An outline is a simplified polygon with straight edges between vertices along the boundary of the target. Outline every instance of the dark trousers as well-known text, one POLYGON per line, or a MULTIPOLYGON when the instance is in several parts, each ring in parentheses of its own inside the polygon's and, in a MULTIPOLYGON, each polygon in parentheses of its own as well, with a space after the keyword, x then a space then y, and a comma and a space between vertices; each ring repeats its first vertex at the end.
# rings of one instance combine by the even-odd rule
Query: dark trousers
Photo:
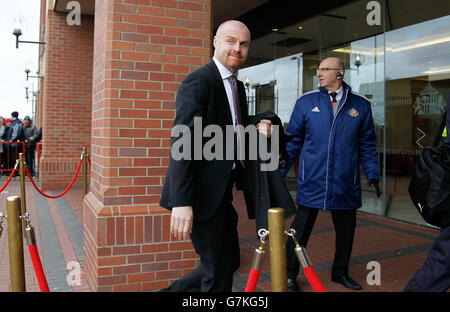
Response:
MULTIPOLYGON (((356 224, 356 210, 352 209, 346 210, 331 210, 332 217, 336 236, 334 261, 332 268, 332 277, 337 277, 348 274, 348 267, 352 250, 354 235, 356 224)), ((290 227, 296 231, 295 235, 301 246, 306 247, 319 211, 319 209, 310 208, 298 205, 298 210, 290 227)), ((294 251, 295 245, 292 239, 287 239, 286 254, 287 252, 287 272, 288 278, 295 279, 299 271, 300 265, 294 251)))
POLYGON ((238 269, 240 262, 240 255, 238 234, 237 230, 238 216, 232 204, 232 189, 234 182, 234 174, 233 174, 228 185, 225 195, 216 213, 209 220, 202 222, 194 222, 192 228, 191 239, 195 249, 200 257, 200 265, 192 272, 180 279, 176 281, 169 287, 168 291, 173 292, 232 292, 233 273, 238 269))
MULTIPOLYGON (((23 153, 23 144, 8 144, 8 151, 9 165, 8 169, 14 169, 17 159, 19 159, 19 154, 22 153, 23 153)), ((17 171, 16 174, 17 175, 18 175, 17 171)))
POLYGON ((27 144, 26 146, 25 153, 26 165, 29 170, 31 175, 33 176, 35 175, 34 166, 34 159, 35 149, 36 145, 27 144))
MULTIPOLYGON (((8 151, 6 146, 8 145, 4 144, 3 143, 1 154, 1 169, 6 169, 8 168, 7 161, 7 155, 8 151)), ((4 173, 5 175, 7 174, 5 173, 4 173)))
POLYGON ((439 235, 434 242, 428 254, 425 262, 421 268, 413 274, 413 277, 406 286, 404 290, 406 292, 443 292, 450 289, 450 226, 441 231, 439 235))

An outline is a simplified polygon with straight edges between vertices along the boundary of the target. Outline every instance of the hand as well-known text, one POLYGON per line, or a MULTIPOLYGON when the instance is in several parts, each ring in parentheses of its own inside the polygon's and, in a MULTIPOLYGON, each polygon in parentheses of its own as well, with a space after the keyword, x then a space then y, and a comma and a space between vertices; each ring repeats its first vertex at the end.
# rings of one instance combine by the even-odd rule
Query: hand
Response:
POLYGON ((368 184, 368 186, 374 185, 376 192, 377 198, 380 198, 381 193, 380 190, 379 185, 379 181, 375 179, 369 179, 368 184))
POLYGON ((266 119, 262 119, 257 125, 257 130, 262 134, 268 137, 270 137, 272 132, 272 126, 271 128, 272 122, 273 121, 266 119))
POLYGON ((180 207, 173 207, 171 216, 170 231, 172 235, 176 238, 180 239, 185 240, 189 239, 189 235, 192 229, 193 215, 192 206, 182 206, 180 207))

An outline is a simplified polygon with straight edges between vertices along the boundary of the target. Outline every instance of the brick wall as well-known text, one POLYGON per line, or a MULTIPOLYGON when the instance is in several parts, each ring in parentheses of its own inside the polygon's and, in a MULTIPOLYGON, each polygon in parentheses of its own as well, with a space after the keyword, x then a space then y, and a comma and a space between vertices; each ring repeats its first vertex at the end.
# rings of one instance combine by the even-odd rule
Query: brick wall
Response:
POLYGON ((92 100, 92 144, 91 151, 92 167, 90 192, 84 199, 85 264, 86 275, 92 291, 144 291, 166 287, 173 281, 193 270, 199 262, 190 242, 182 241, 173 241, 169 235, 170 214, 158 204, 170 153, 170 133, 174 117, 176 89, 188 73, 209 61, 211 45, 211 0, 176 1, 170 0, 97 0, 95 16, 93 89, 92 100))
MULTIPOLYGON (((43 100, 40 104, 39 113, 39 122, 43 127, 43 151, 40 163, 40 185, 42 189, 64 189, 72 179, 84 145, 90 150, 91 132, 92 90, 93 43, 93 35, 94 17, 82 15, 81 26, 69 26, 66 20, 67 14, 55 12, 50 9, 46 11, 45 46, 43 73, 44 77, 43 100)), ((77 180, 76 185, 82 185, 82 174, 77 180)))
MULTIPOLYGON (((35 105, 36 105, 35 110, 35 118, 33 121, 39 131, 39 127, 43 125, 43 115, 44 91, 43 93, 45 83, 45 79, 37 79, 38 86, 37 90, 39 90, 35 105)), ((47 0, 41 0, 40 15, 40 26, 39 41, 45 41, 45 26, 47 22, 46 17, 47 19, 47 0)), ((39 45, 39 74, 41 77, 44 73, 44 54, 40 52, 45 51, 45 45, 39 45)))

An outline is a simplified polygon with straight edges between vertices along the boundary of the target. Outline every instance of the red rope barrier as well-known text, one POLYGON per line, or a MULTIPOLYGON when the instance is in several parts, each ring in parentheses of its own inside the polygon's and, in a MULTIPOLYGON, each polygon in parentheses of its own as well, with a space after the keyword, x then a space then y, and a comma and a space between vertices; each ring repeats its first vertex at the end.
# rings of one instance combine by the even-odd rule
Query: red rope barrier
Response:
POLYGON ((4 190, 11 180, 14 175, 14 173, 19 169, 13 169, 8 179, 4 185, 0 190, 0 193, 4 191, 4 190))
POLYGON ((49 292, 49 289, 47 281, 45 276, 36 245, 32 245, 28 246, 33 265, 38 282, 41 292, 49 292))
POLYGON ((320 281, 315 271, 312 266, 308 256, 305 248, 299 245, 297 240, 294 235, 295 231, 290 234, 294 241, 296 245, 295 250, 296 255, 303 269, 304 273, 313 289, 316 292, 327 292, 323 285, 320 281))
POLYGON ((255 292, 256 287, 258 282, 261 271, 260 270, 256 270, 252 268, 250 272, 247 284, 245 289, 244 292, 255 292))
POLYGON ((304 270, 303 270, 310 284, 315 292, 327 292, 323 285, 318 278, 318 277, 315 271, 312 266, 311 266, 304 268, 304 270))
POLYGON ((258 281, 262 268, 265 253, 264 246, 265 242, 264 241, 266 233, 265 235, 261 234, 261 243, 260 247, 255 249, 250 272, 246 287, 244 292, 255 292, 255 291, 258 281))
POLYGON ((72 186, 73 185, 81 167, 82 161, 82 159, 81 158, 79 162, 74 176, 72 180, 68 186, 61 194, 57 195, 48 195, 42 192, 36 185, 33 179, 32 178, 30 173, 27 167, 25 167, 25 169, 26 173, 30 180, 32 184, 39 193, 44 196, 48 198, 58 198, 64 195, 72 186))

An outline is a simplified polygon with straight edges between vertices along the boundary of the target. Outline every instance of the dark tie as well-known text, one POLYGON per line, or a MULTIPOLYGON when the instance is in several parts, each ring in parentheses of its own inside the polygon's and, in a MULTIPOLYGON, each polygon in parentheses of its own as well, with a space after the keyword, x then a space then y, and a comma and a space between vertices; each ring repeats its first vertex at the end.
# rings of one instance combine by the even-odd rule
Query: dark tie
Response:
POLYGON ((233 102, 235 114, 235 125, 237 125, 241 124, 239 99, 237 87, 237 80, 235 75, 233 75, 229 77, 226 79, 230 82, 232 91, 233 99, 234 100, 233 102))
POLYGON ((330 92, 331 98, 332 96, 331 104, 331 108, 333 108, 333 104, 337 102, 336 101, 337 92, 330 92))
POLYGON ((334 114, 334 104, 338 101, 336 100, 337 94, 337 92, 331 92, 330 94, 332 98, 332 102, 331 102, 332 104, 332 108, 334 114))
MULTIPOLYGON (((237 85, 237 80, 235 75, 232 75, 226 79, 231 83, 231 86, 233 98, 233 103, 235 114, 235 126, 240 125, 241 125, 241 114, 240 109, 238 92, 237 85)), ((242 151, 244 147, 241 144, 243 143, 241 137, 242 134, 241 131, 237 131, 237 138, 238 144, 240 147, 242 151)), ((245 161, 241 160, 240 161, 243 167, 245 167, 244 162, 245 161)))

